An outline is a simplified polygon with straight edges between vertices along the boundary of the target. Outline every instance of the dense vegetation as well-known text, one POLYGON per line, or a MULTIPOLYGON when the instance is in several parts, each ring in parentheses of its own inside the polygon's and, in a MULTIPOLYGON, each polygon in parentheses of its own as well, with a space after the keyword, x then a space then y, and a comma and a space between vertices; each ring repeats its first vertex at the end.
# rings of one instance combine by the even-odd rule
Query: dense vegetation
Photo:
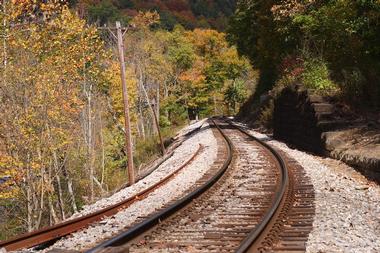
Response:
POLYGON ((272 0, 262 1, 254 1, 242 0, 237 2, 237 11, 231 21, 229 32, 229 40, 236 43, 240 53, 248 56, 254 66, 260 69, 260 79, 256 94, 259 95, 272 88, 275 84, 284 85, 297 81, 301 81, 309 87, 319 90, 336 92, 350 104, 374 109, 380 107, 380 1, 374 0, 318 0, 310 1, 296 0, 276 1, 272 0))
MULTIPOLYGON (((0 240, 16 234, 59 222, 79 210, 82 206, 110 193, 128 180, 125 167, 128 160, 124 148, 123 107, 119 66, 114 38, 109 31, 89 24, 61 1, 44 1, 25 0, 21 1, 5 1, 0 10, 1 57, 0 72, 1 79, 0 104, 0 240)), ((226 43, 225 34, 211 29, 186 30, 180 25, 174 26, 172 32, 161 28, 160 17, 157 12, 137 13, 130 21, 134 28, 125 34, 127 78, 130 104, 131 122, 136 170, 156 156, 159 147, 149 107, 153 103, 164 135, 172 134, 192 116, 233 113, 245 99, 252 87, 254 74, 250 69, 248 60, 238 57, 237 50, 226 43)))
POLYGON ((214 1, 206 0, 79 0, 77 3, 73 2, 74 6, 79 9, 82 14, 91 22, 96 22, 101 25, 106 23, 115 21, 117 19, 127 22, 132 17, 136 16, 139 11, 157 11, 161 18, 160 26, 166 29, 172 30, 176 24, 180 24, 187 29, 193 29, 197 27, 204 28, 213 28, 219 30, 224 30, 228 22, 228 17, 232 15, 235 9, 235 0, 218 0, 214 1))

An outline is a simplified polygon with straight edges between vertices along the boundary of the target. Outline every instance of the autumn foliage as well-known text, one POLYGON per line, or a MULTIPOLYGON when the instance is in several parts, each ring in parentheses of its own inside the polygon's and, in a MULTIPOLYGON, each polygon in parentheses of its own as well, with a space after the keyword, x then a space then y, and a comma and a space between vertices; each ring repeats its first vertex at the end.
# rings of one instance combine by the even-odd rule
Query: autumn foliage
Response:
MULTIPOLYGON (((79 17, 77 12, 61 1, 6 1, 0 12, 1 22, 0 107, 0 212, 0 238, 4 239, 19 233, 36 229, 63 221, 87 204, 107 195, 128 181, 125 168, 129 159, 134 159, 137 172, 159 154, 156 134, 150 107, 155 111, 164 134, 170 133, 190 119, 215 114, 232 114, 246 97, 254 84, 254 75, 247 60, 238 56, 237 50, 226 42, 224 33, 209 29, 186 30, 183 26, 177 25, 170 31, 160 28, 163 20, 159 12, 138 12, 128 21, 132 28, 124 36, 128 94, 129 96, 134 157, 126 157, 124 141, 124 107, 121 90, 119 65, 113 34, 103 27, 98 27, 79 17)), ((188 1, 167 1, 171 9, 181 12, 188 8, 188 1)), ((96 3, 89 0, 86 4, 96 3)))

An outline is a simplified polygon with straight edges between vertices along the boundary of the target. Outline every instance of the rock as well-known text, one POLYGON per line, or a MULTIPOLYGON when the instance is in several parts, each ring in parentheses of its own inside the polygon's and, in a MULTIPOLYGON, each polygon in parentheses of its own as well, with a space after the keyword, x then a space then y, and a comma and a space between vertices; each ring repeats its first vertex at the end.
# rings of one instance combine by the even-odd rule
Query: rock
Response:
POLYGON ((324 103, 316 103, 314 104, 313 105, 314 111, 318 113, 333 113, 334 111, 334 106, 332 104, 324 103))
POLYGON ((356 186, 355 189, 358 190, 367 190, 369 187, 365 185, 360 185, 362 186, 356 186))
POLYGON ((320 103, 324 102, 324 101, 323 97, 319 95, 311 94, 308 99, 310 103, 320 103))
POLYGON ((337 139, 333 138, 328 138, 325 142, 325 149, 328 151, 332 151, 337 149, 345 144, 345 142, 343 140, 336 138, 337 139))

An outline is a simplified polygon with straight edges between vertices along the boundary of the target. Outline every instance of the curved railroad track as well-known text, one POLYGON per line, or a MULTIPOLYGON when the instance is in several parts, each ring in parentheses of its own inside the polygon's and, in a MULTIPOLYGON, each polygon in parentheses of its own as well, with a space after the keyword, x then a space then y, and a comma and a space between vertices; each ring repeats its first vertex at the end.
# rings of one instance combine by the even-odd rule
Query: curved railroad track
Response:
MULTIPOLYGON (((141 217, 124 232, 88 250, 87 252, 250 252, 273 252, 304 251, 308 234, 311 230, 314 211, 314 195, 313 188, 300 166, 294 161, 281 152, 275 150, 263 141, 256 138, 240 127, 221 119, 211 120, 215 126, 212 130, 218 142, 218 158, 204 176, 199 180, 178 200, 172 201, 149 217, 141 217)), ((0 243, 0 248, 4 247, 8 250, 27 248, 54 240, 74 232, 115 213, 146 197, 152 192, 170 180, 190 163, 201 151, 201 145, 195 154, 175 171, 156 184, 138 194, 119 203, 94 213, 34 232, 0 243)))
POLYGON ((214 122, 220 136, 223 136, 227 150, 222 152, 223 162, 218 161, 198 184, 196 189, 171 205, 130 228, 125 232, 87 251, 88 252, 225 252, 263 252, 270 250, 274 252, 279 251, 304 251, 308 234, 311 230, 314 207, 313 203, 314 195, 312 187, 300 166, 293 160, 275 150, 263 141, 256 138, 241 128, 221 120, 214 122))
MULTIPOLYGON (((47 246, 58 239, 84 228, 95 222, 102 220, 106 217, 114 215, 122 209, 126 208, 138 201, 139 201, 145 198, 151 193, 171 180, 195 159, 204 148, 200 145, 199 146, 195 153, 178 168, 158 182, 154 184, 142 191, 120 202, 89 214, 76 218, 51 226, 47 227, 28 233, 23 234, 5 241, 0 241, 0 249, 4 248, 8 251, 10 251, 33 247, 41 245, 43 249, 45 243, 47 246)), ((160 166, 161 162, 156 166, 160 166)))

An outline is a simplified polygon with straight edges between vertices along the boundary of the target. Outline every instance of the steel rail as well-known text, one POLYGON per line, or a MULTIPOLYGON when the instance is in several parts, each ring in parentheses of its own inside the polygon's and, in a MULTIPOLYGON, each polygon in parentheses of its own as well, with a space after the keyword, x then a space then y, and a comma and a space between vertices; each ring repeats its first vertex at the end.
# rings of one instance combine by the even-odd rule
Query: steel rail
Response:
POLYGON ((148 218, 141 222, 135 225, 126 231, 100 244, 93 248, 85 252, 88 253, 93 253, 101 251, 108 247, 115 247, 120 246, 134 239, 143 233, 147 231, 160 222, 178 211, 187 205, 197 197, 202 194, 211 187, 223 176, 230 164, 232 160, 233 152, 233 145, 231 141, 223 132, 215 122, 211 119, 212 122, 222 136, 227 146, 227 157, 223 164, 216 174, 212 178, 207 181, 201 186, 162 210, 154 214, 148 218))
MULTIPOLYGON (((174 155, 174 150, 180 146, 187 140, 196 132, 197 132, 203 127, 204 123, 204 121, 201 125, 191 130, 179 138, 183 138, 182 139, 178 141, 178 139, 176 140, 168 146, 167 150, 167 154, 163 157, 150 162, 144 166, 147 168, 151 168, 152 169, 147 169, 145 172, 140 175, 137 176, 137 180, 136 183, 141 180, 145 178, 151 174, 160 166, 170 158, 174 155)), ((112 194, 114 194, 119 191, 126 187, 131 186, 127 183, 118 188, 118 189, 114 190, 112 194)))
POLYGON ((229 124, 237 129, 241 132, 254 140, 259 143, 264 147, 271 152, 278 162, 280 166, 281 177, 279 190, 276 193, 272 205, 261 221, 245 238, 240 244, 238 248, 235 252, 238 253, 242 253, 247 252, 258 239, 261 235, 267 228, 272 219, 279 210, 280 210, 281 204, 285 196, 286 191, 289 184, 289 172, 287 167, 283 159, 279 153, 273 148, 269 145, 263 141, 257 138, 245 130, 238 126, 234 124, 229 120, 226 120, 229 124))
POLYGON ((199 147, 193 155, 176 170, 155 184, 140 192, 120 202, 95 212, 70 220, 51 226, 24 234, 5 241, 0 241, 0 249, 4 248, 9 251, 32 247, 46 243, 60 238, 86 227, 92 223, 101 220, 105 217, 113 215, 123 209, 140 200, 146 198, 148 194, 152 192, 170 180, 184 168, 193 161, 203 148, 200 144, 199 147))
MULTIPOLYGON (((204 123, 204 121, 201 125, 193 129, 186 133, 181 137, 179 138, 184 138, 178 142, 177 141, 179 140, 176 140, 172 143, 171 143, 167 149, 167 155, 156 164, 153 168, 149 170, 145 173, 139 177, 138 176, 138 181, 146 177, 152 173, 154 171, 162 164, 170 158, 174 154, 174 150, 180 146, 181 145, 187 140, 195 133, 197 132, 203 127, 204 123)), ((150 167, 150 164, 148 164, 147 167, 150 167)), ((154 163, 154 162, 155 161, 151 162, 154 163)))

